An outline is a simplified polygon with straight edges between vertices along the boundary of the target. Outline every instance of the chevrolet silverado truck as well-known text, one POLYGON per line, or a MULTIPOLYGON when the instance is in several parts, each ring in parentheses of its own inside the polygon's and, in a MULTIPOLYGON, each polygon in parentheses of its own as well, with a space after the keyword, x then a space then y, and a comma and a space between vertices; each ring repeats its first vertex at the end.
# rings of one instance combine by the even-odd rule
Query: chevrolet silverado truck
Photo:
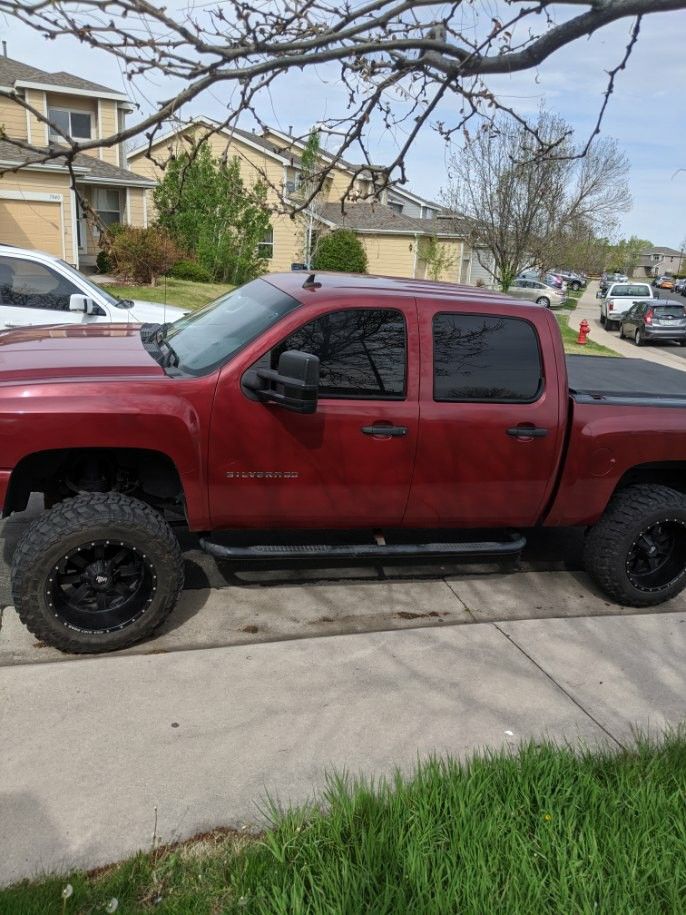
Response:
POLYGON ((558 325, 550 310, 517 302, 505 295, 443 283, 350 275, 290 273, 257 279, 170 325, 94 325, 24 329, 0 334, 0 498, 5 516, 25 509, 31 493, 43 493, 46 510, 32 522, 17 545, 12 560, 13 596, 18 615, 37 638, 68 653, 117 650, 151 635, 172 611, 183 584, 183 558, 173 526, 184 524, 211 555, 232 560, 302 556, 339 558, 514 557, 523 549, 527 528, 583 525, 586 529, 585 568, 610 599, 625 605, 648 607, 672 598, 686 585, 686 374, 638 360, 565 356, 558 325))

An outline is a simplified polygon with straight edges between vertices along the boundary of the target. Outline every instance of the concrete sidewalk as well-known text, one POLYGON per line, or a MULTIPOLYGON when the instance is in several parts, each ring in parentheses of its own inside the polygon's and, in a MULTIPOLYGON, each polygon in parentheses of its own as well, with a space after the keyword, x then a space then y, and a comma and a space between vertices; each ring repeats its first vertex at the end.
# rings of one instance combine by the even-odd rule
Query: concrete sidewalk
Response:
POLYGON ((652 362, 686 372, 686 358, 666 351, 663 347, 655 345, 638 348, 633 343, 626 340, 621 340, 617 331, 607 331, 600 322, 600 314, 599 301, 595 298, 599 287, 597 281, 592 281, 587 287, 581 297, 575 310, 571 312, 568 326, 577 332, 582 320, 587 320, 591 328, 589 339, 625 357, 645 359, 652 362))
POLYGON ((652 615, 516 621, 315 638, 150 655, 122 655, 60 663, 28 664, 0 669, 0 702, 3 748, 0 758, 0 884, 41 873, 104 864, 150 846, 156 807, 161 841, 173 841, 219 825, 261 824, 260 807, 268 793, 283 803, 308 801, 322 787, 327 768, 378 775, 398 765, 406 769, 431 752, 462 755, 483 747, 511 746, 528 737, 618 745, 630 741, 633 725, 656 730, 682 719, 686 689, 686 611, 652 615))

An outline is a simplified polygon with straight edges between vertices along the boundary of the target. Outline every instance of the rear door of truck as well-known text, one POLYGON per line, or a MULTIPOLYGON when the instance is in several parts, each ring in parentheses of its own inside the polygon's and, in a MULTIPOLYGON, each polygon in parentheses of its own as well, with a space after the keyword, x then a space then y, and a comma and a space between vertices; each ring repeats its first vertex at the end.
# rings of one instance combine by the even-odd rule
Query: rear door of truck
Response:
POLYGON ((538 306, 517 306, 495 296, 492 302, 466 297, 464 303, 447 298, 418 300, 421 346, 420 429, 415 471, 404 525, 409 526, 501 527, 534 525, 540 518, 551 495, 561 459, 567 408, 567 378, 559 332, 551 312, 538 306))

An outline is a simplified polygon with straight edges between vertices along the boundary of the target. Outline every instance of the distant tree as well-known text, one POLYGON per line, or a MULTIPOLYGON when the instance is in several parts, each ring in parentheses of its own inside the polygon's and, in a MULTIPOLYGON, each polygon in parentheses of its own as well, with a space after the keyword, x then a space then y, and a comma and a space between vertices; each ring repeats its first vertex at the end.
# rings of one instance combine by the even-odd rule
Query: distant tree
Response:
POLYGON ((366 252, 360 240, 352 230, 346 229, 337 229, 320 238, 312 266, 316 270, 329 270, 356 273, 366 273, 368 265, 366 252))
POLYGON ((620 239, 616 244, 612 245, 608 253, 607 267, 610 271, 622 273, 631 276, 636 268, 642 253, 653 246, 652 242, 633 235, 627 239, 620 239))
POLYGON ((238 285, 256 277, 266 270, 267 258, 263 244, 269 231, 271 214, 266 202, 266 190, 260 183, 247 188, 241 177, 239 161, 235 158, 225 161, 213 158, 208 143, 204 143, 183 152, 171 161, 154 193, 159 222, 185 250, 193 256, 215 281, 238 285))
POLYGON ((441 245, 438 239, 432 236, 426 240, 422 253, 423 258, 426 263, 426 271, 429 278, 433 280, 438 280, 447 272, 457 265, 455 257, 445 245, 441 245))
POLYGON ((320 168, 320 158, 321 142, 319 133, 314 127, 308 136, 301 157, 301 184, 297 195, 309 201, 303 213, 303 259, 306 265, 311 266, 315 255, 318 238, 318 229, 320 224, 318 219, 321 209, 321 198, 317 195, 318 187, 318 175, 320 168))
POLYGON ((531 124, 518 123, 502 117, 467 138, 463 148, 452 156, 449 169, 450 185, 446 195, 446 205, 466 219, 472 246, 476 251, 483 250, 493 257, 492 278, 506 291, 518 273, 531 263, 550 265, 557 257, 561 238, 569 237, 569 226, 584 226, 586 232, 612 227, 619 214, 630 206, 631 199, 627 184, 628 162, 613 140, 604 139, 593 141, 585 158, 578 158, 572 139, 573 130, 563 119, 543 111, 531 124), (545 141, 545 152, 532 139, 533 134, 545 141))

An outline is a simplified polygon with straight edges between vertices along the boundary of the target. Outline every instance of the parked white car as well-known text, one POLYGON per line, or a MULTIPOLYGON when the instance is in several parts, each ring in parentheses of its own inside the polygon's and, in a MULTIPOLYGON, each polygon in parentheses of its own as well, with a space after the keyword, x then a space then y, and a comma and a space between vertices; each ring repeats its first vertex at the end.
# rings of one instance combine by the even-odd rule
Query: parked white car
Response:
POLYGON ((636 302, 654 300, 652 288, 649 283, 616 282, 609 285, 606 293, 598 292, 597 297, 601 299, 600 310, 601 308, 600 320, 607 330, 619 329, 622 316, 628 312, 636 302))
POLYGON ((62 260, 49 254, 0 244, 0 330, 37 325, 107 323, 163 323, 175 321, 188 312, 173 306, 130 299, 124 300, 111 294, 62 260))

